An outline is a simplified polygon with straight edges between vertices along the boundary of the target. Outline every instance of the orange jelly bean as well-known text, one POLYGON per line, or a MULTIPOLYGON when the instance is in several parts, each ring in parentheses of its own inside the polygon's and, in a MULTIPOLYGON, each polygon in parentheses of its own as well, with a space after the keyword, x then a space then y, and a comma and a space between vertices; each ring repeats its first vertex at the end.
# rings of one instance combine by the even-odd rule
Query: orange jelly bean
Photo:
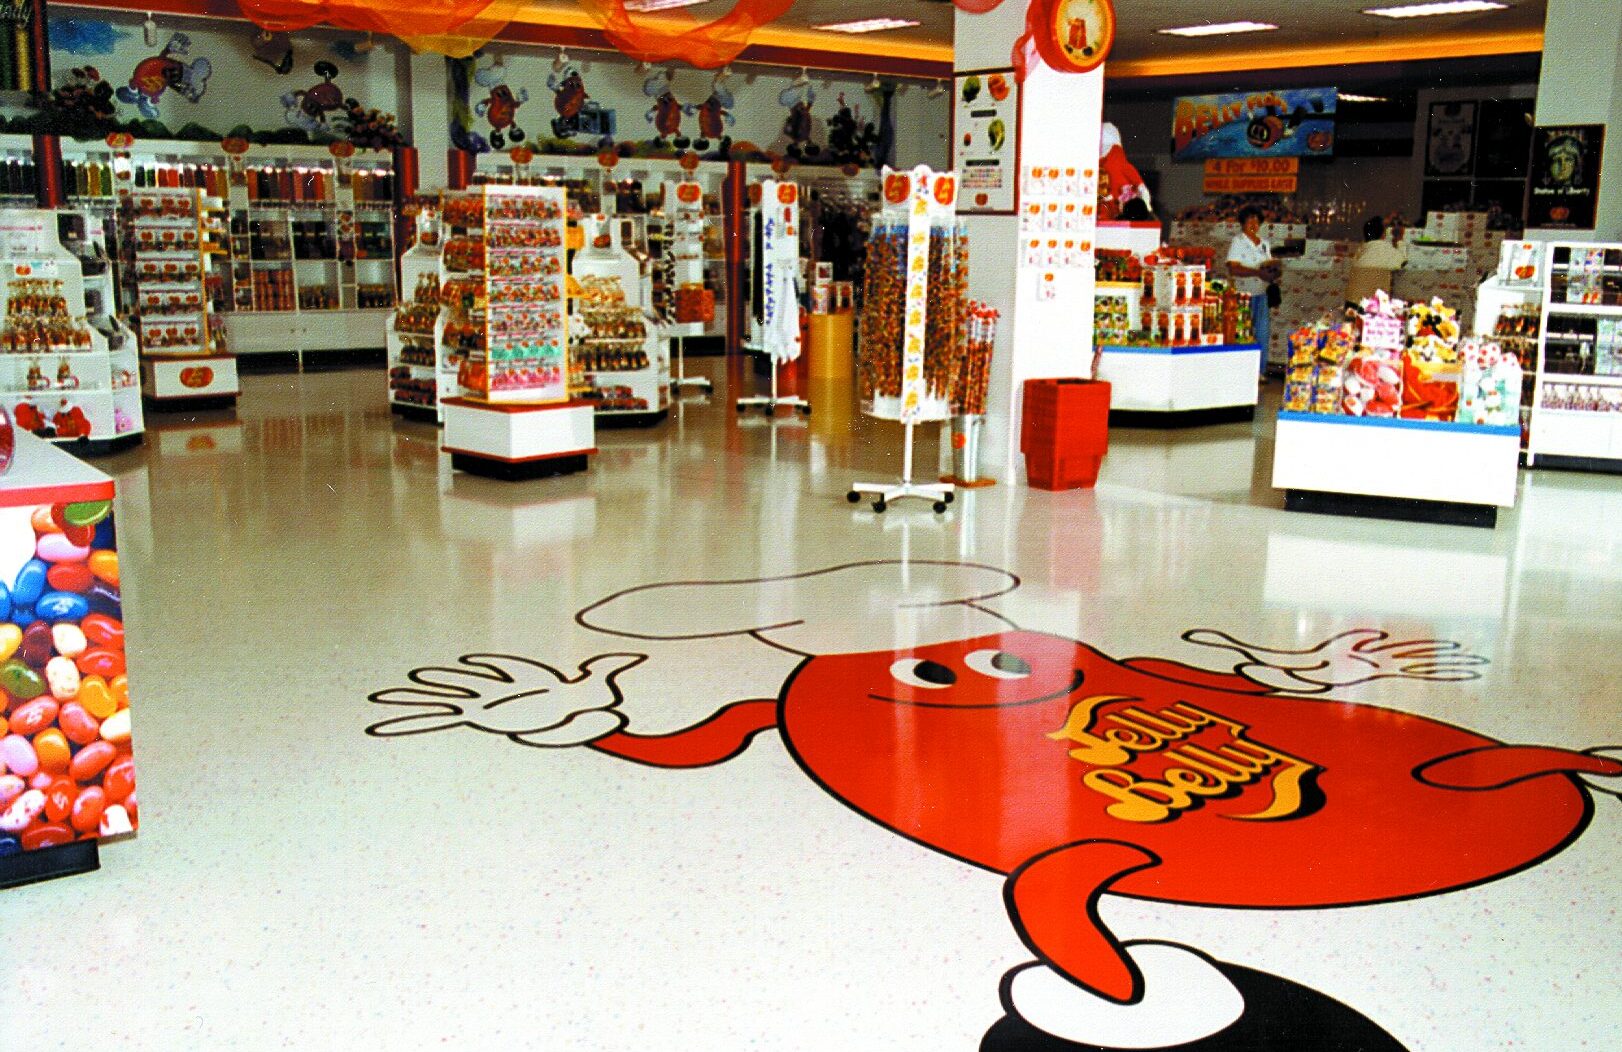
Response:
POLYGON ((119 586, 119 568, 117 552, 112 550, 95 550, 88 557, 88 567, 94 576, 116 587, 119 586))
POLYGON ((108 767, 117 756, 117 748, 111 743, 104 741, 97 741, 85 746, 72 758, 68 773, 75 781, 84 782, 95 777, 108 767))
POLYGON ((100 613, 89 613, 82 619, 79 626, 88 640, 96 645, 107 649, 124 650, 124 629, 121 621, 100 613))
POLYGON ((88 675, 82 680, 79 693, 76 699, 88 714, 98 720, 104 720, 118 710, 116 701, 105 679, 98 675, 88 675))
POLYGON ((63 532, 63 526, 57 522, 52 513, 52 508, 47 506, 40 506, 35 509, 31 515, 31 523, 36 533, 40 535, 63 532))
POLYGON ((34 851, 69 843, 76 839, 75 833, 67 826, 56 823, 49 823, 30 827, 22 833, 20 840, 24 851, 34 851))
POLYGON ((109 802, 123 803, 135 791, 135 770, 133 758, 126 756, 118 759, 107 768, 102 781, 102 786, 109 802))
POLYGON ((50 727, 35 736, 33 743, 41 770, 54 774, 60 774, 68 770, 72 756, 72 751, 64 732, 56 727, 50 727))
POLYGON ((89 786, 80 791, 71 809, 70 821, 74 829, 82 834, 91 834, 98 831, 102 815, 107 805, 106 793, 101 787, 89 786))
POLYGON ((121 675, 111 678, 109 685, 119 709, 127 709, 130 705, 127 675, 121 675))

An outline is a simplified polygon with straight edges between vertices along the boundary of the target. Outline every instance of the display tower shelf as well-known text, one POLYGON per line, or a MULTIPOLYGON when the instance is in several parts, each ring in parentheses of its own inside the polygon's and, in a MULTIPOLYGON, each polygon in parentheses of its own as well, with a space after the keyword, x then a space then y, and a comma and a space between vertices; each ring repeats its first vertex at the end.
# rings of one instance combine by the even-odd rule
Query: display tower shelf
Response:
POLYGON ((599 419, 633 426, 657 424, 668 415, 670 384, 668 343, 652 310, 653 283, 649 256, 643 246, 642 217, 594 215, 583 220, 584 247, 575 253, 570 266, 574 296, 571 305, 571 395, 592 402, 599 419))
POLYGON ((1542 315, 1527 462, 1529 466, 1622 472, 1622 244, 1551 242, 1547 247, 1542 315))
POLYGON ((5 353, 0 368, 0 401, 21 428, 83 452, 104 452, 139 443, 144 429, 138 384, 139 364, 133 335, 111 311, 114 300, 110 265, 100 238, 102 225, 79 215, 32 209, 0 211, 0 244, 4 245, 3 285, 0 289, 1 342, 5 353), (81 254, 69 250, 58 235, 65 219, 81 254))
POLYGON ((448 353, 442 334, 449 314, 444 302, 446 275, 441 255, 443 243, 437 209, 423 209, 416 218, 417 241, 402 256, 400 264, 401 285, 409 299, 403 298, 387 331, 389 393, 391 410, 403 416, 442 422, 442 402, 456 393, 458 356, 448 353))

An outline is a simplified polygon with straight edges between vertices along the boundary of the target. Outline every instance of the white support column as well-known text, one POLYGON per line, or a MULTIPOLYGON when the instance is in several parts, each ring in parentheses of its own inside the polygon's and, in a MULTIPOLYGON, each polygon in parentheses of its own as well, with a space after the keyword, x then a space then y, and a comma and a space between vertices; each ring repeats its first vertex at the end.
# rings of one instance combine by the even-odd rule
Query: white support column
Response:
POLYGON ((446 187, 448 178, 447 153, 449 148, 450 104, 450 81, 446 58, 436 53, 413 53, 408 56, 404 73, 405 86, 400 98, 410 100, 409 116, 402 114, 401 118, 410 129, 411 141, 419 152, 419 185, 425 190, 446 187))
MULTIPOLYGON (((1091 365, 1094 273, 1089 252, 1087 266, 1066 268, 1022 266, 1023 251, 1018 217, 967 215, 971 244, 970 295, 1001 311, 988 395, 988 411, 982 449, 988 471, 1012 480, 1016 477, 1021 393, 1025 379, 1087 375, 1091 365), (1052 298, 1042 298, 1038 290, 1043 283, 1055 286, 1052 298)), ((1103 67, 1086 74, 1060 74, 1035 59, 1020 92, 1020 174, 1034 166, 1097 173, 1103 88, 1103 67)), ((1009 68, 1014 44, 1025 29, 1027 0, 1006 0, 996 10, 980 15, 955 12, 955 67, 958 71, 1009 68)), ((1097 217, 1089 211, 1080 230, 1062 235, 1092 245, 1097 217)))
MULTIPOLYGON (((1591 0, 1548 0, 1543 58, 1536 108, 1536 124, 1542 126, 1605 124, 1607 128, 1601 173, 1594 173, 1600 187, 1594 234, 1575 231, 1545 232, 1543 238, 1613 241, 1622 239, 1622 3, 1591 0)), ((1528 231, 1530 237, 1539 237, 1539 231, 1528 231)))

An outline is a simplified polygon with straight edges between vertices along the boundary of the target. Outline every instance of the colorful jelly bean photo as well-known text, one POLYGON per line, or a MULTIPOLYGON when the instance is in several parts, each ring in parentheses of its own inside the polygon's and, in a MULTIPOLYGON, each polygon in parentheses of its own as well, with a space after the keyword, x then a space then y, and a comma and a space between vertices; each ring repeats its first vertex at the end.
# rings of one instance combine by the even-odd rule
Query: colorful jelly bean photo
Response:
POLYGON ((0 509, 0 857, 135 831, 138 819, 119 571, 110 501, 84 502, 0 509))

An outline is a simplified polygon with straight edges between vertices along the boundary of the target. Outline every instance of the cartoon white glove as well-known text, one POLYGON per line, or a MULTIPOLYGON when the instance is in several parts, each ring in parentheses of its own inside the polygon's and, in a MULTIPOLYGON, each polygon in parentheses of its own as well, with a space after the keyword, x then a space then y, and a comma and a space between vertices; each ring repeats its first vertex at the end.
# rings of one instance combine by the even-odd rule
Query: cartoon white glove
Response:
POLYGON ((517 743, 541 747, 580 746, 621 730, 628 721, 618 708, 623 698, 616 677, 648 659, 645 654, 611 653, 586 659, 572 678, 548 665, 523 657, 494 654, 472 654, 459 657, 459 667, 427 667, 414 670, 407 676, 415 686, 390 688, 369 695, 370 702, 423 710, 385 720, 368 727, 367 733, 376 736, 412 735, 464 726, 506 736, 517 743))
POLYGON ((1234 666, 1236 672, 1257 683, 1278 691, 1302 694, 1323 693, 1332 689, 1391 677, 1435 682, 1457 682, 1477 679, 1488 658, 1466 653, 1458 642, 1429 639, 1391 641, 1389 632, 1370 628, 1345 631, 1313 647, 1300 650, 1279 649, 1243 642, 1224 632, 1200 628, 1183 633, 1182 638, 1191 643, 1234 651, 1246 659, 1234 666))

